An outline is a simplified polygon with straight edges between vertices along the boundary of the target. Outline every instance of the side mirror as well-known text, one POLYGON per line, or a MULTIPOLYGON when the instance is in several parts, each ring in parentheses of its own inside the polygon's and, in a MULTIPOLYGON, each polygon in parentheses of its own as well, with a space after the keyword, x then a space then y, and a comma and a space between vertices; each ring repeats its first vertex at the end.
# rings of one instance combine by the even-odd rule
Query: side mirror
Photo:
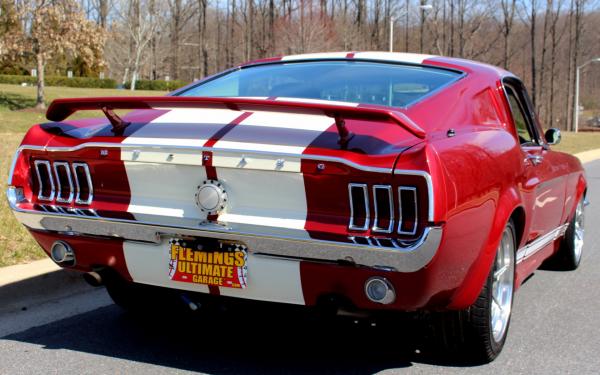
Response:
POLYGON ((555 128, 549 128, 545 133, 545 138, 546 142, 550 145, 556 145, 560 143, 561 139, 561 133, 559 129, 555 128))

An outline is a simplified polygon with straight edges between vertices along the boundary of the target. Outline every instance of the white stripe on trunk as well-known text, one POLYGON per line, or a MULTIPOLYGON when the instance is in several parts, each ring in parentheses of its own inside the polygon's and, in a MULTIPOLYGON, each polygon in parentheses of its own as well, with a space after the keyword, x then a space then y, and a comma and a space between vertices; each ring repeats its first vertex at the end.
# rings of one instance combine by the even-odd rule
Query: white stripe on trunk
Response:
MULTIPOLYGON (((304 304, 300 274, 300 261, 294 261, 259 257, 249 254, 247 263, 248 267, 247 279, 249 285, 244 289, 235 289, 223 287, 219 288, 221 295, 257 300, 293 304, 304 304)), ((124 254, 128 270, 134 281, 139 283, 204 293, 210 292, 207 285, 172 281, 169 277, 169 241, 165 241, 159 246, 128 242, 124 242, 124 254)))

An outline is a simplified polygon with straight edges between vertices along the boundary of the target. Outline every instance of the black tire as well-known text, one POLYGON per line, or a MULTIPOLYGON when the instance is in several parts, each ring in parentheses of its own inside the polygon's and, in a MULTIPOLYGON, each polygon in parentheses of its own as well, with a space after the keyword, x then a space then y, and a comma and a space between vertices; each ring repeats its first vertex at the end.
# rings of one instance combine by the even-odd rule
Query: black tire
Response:
POLYGON ((170 308, 182 308, 183 304, 174 297, 177 297, 163 288, 131 282, 123 279, 116 272, 109 270, 105 270, 102 275, 107 292, 115 304, 127 311, 150 311, 155 312, 170 308))
POLYGON ((584 232, 583 228, 584 210, 584 197, 579 202, 563 238, 558 251, 553 259, 555 267, 560 270, 569 271, 576 270, 579 266, 581 261, 583 246, 583 236, 584 232), (582 229, 579 234, 582 237, 578 239, 578 229, 582 229), (578 240, 582 241, 578 244, 578 240))
POLYGON ((484 285, 475 303, 466 310, 442 312, 433 316, 433 325, 435 338, 441 346, 444 354, 471 363, 480 364, 492 362, 501 352, 505 343, 509 326, 513 300, 516 259, 516 238, 514 225, 511 219, 505 228, 505 232, 510 238, 510 247, 512 254, 510 258, 511 266, 504 272, 509 272, 512 282, 510 297, 508 316, 503 329, 499 337, 495 337, 492 321, 492 313, 494 301, 492 296, 494 285, 495 275, 501 270, 498 266, 498 254, 484 285))

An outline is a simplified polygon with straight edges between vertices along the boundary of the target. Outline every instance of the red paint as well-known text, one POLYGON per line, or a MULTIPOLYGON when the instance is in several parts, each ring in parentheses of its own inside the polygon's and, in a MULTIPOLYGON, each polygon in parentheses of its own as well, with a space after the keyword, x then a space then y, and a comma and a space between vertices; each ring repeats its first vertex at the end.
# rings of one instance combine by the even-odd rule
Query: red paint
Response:
POLYGON ((133 280, 127 268, 123 250, 123 241, 119 239, 109 239, 63 235, 38 231, 29 231, 49 257, 52 244, 57 240, 65 241, 73 248, 76 259, 76 265, 69 268, 84 272, 90 272, 105 267, 110 267, 116 271, 126 280, 133 280))

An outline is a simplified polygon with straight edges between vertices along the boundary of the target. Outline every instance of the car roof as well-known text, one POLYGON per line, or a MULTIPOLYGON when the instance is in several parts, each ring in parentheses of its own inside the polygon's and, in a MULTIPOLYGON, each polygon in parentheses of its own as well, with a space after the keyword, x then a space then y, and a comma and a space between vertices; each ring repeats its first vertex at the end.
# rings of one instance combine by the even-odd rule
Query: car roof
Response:
POLYGON ((248 62, 239 66, 246 66, 289 61, 298 61, 343 60, 364 60, 388 62, 438 67, 457 70, 470 74, 478 74, 500 78, 507 76, 515 77, 513 74, 501 68, 487 64, 470 60, 441 56, 422 54, 395 52, 372 51, 358 52, 346 51, 348 52, 331 52, 290 55, 261 59, 248 62))

